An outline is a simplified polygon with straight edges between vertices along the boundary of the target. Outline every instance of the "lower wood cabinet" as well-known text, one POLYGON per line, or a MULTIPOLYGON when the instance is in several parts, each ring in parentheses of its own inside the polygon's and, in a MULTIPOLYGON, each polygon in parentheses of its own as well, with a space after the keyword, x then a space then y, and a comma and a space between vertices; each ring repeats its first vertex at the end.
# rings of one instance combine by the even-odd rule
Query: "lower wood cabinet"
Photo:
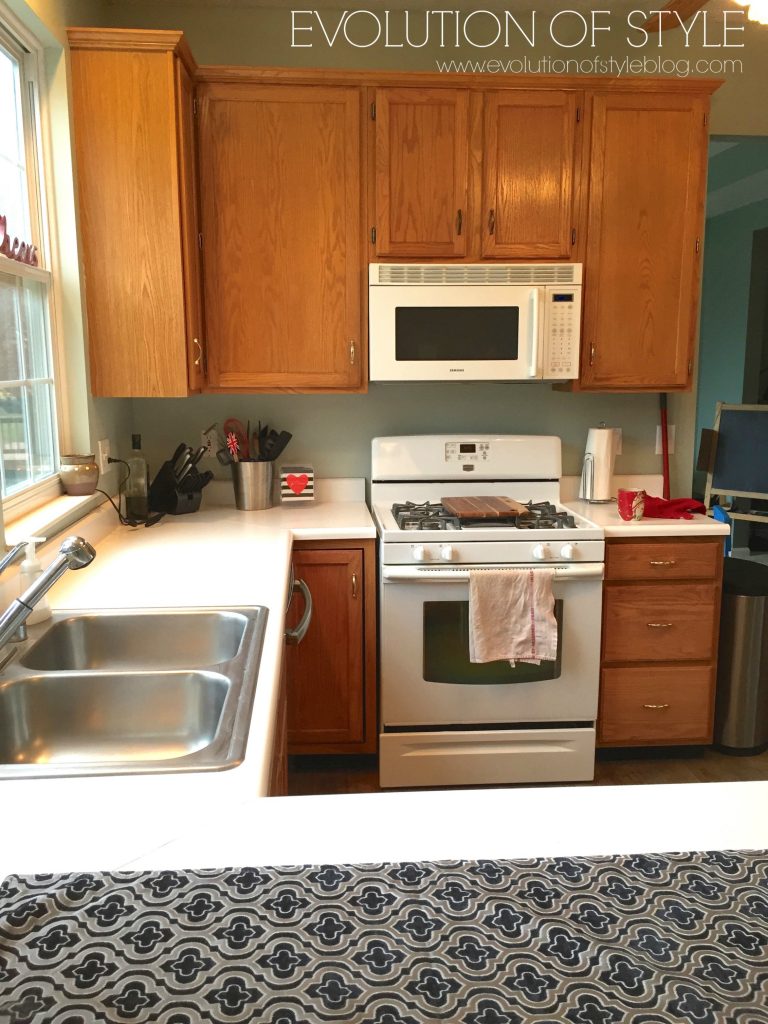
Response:
MULTIPOLYGON (((313 601, 312 621, 302 643, 286 649, 288 728, 288 751, 295 754, 328 753, 375 753, 377 740, 376 689, 376 664, 375 543, 372 539, 346 542, 308 542, 295 544, 293 559, 294 576, 308 585, 313 601)), ((288 613, 287 627, 295 626, 303 611, 301 598, 296 596, 288 613)))
POLYGON ((602 664, 597 743, 603 746, 706 744, 712 740, 722 574, 722 537, 658 539, 651 538, 610 540, 606 544, 606 573, 603 610, 602 664))

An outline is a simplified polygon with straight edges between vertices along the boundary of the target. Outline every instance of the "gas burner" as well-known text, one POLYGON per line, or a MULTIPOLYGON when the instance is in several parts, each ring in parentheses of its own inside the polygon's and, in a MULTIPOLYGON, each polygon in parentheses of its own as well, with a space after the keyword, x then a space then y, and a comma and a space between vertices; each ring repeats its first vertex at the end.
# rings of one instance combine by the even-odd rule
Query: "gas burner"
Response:
POLYGON ((428 501, 423 503, 410 502, 396 503, 392 506, 392 513, 399 528, 403 530, 436 530, 459 529, 460 525, 459 520, 454 516, 448 515, 440 503, 432 503, 428 501))
POLYGON ((549 502, 534 503, 530 501, 526 504, 528 512, 517 517, 516 525, 520 529, 574 529, 576 524, 572 514, 557 510, 555 506, 549 502))

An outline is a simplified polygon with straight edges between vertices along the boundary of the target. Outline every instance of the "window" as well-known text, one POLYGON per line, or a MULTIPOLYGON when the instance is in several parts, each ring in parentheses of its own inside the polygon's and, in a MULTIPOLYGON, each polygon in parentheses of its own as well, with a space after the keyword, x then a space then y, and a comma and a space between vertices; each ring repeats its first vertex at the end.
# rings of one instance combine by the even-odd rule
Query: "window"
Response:
POLYGON ((36 493, 55 480, 58 469, 58 433, 51 333, 51 274, 47 267, 40 169, 40 136, 35 57, 0 27, 0 219, 0 312, 0 496, 5 503, 36 493), (36 246, 38 266, 29 265, 2 252, 7 245, 11 251, 15 240, 36 246), (3 244, 3 222, 8 237, 3 244))

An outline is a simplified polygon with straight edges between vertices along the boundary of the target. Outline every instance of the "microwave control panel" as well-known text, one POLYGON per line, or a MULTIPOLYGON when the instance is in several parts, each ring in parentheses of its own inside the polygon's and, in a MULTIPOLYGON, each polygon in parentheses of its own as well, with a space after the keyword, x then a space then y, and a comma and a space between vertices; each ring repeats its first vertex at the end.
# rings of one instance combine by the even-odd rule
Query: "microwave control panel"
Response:
POLYGON ((544 331, 544 349, 542 356, 543 376, 545 380, 560 379, 573 379, 578 377, 579 369, 580 328, 581 312, 581 288, 548 286, 546 292, 544 331))

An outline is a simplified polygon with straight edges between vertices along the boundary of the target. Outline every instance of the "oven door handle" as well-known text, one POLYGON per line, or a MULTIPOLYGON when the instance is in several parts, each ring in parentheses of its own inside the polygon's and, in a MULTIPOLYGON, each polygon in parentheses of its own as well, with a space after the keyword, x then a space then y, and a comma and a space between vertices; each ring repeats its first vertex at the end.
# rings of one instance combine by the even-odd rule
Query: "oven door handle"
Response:
MULTIPOLYGON (((433 568, 404 565, 402 566, 381 566, 381 578, 384 583, 416 582, 421 583, 465 583, 469 581, 471 567, 455 568, 433 568)), ((530 568, 536 571, 543 571, 546 567, 554 570, 554 583, 558 583, 588 579, 603 579, 604 567, 602 563, 584 563, 586 564, 547 567, 516 565, 501 565, 473 567, 479 569, 517 569, 530 568)))

